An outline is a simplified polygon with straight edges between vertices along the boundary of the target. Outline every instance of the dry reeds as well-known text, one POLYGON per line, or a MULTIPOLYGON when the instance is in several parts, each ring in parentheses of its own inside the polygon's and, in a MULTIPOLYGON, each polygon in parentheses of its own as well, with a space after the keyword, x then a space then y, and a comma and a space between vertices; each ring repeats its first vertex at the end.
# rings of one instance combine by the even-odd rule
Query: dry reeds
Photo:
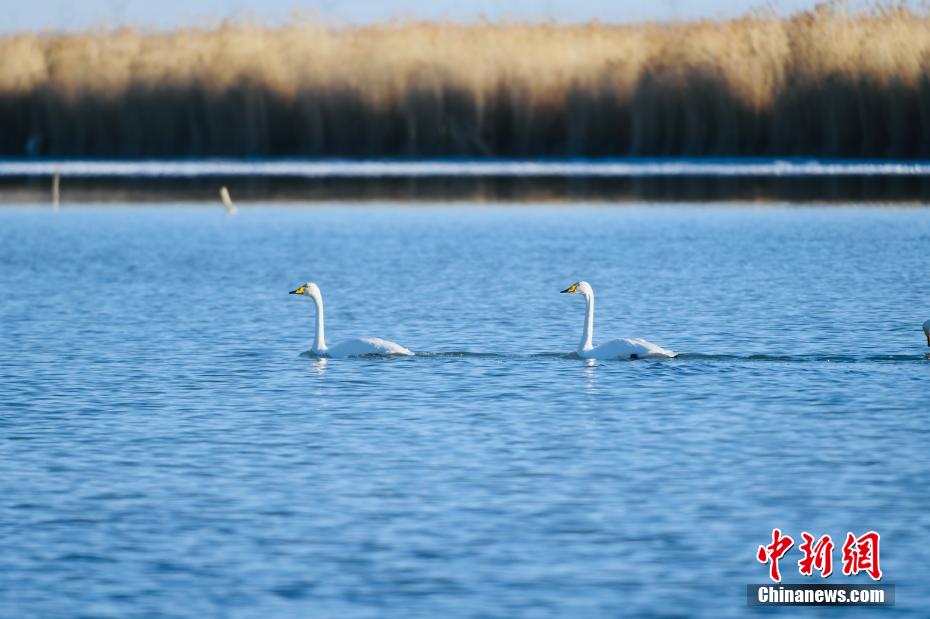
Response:
POLYGON ((729 21, 636 26, 413 23, 334 29, 303 22, 276 28, 236 25, 162 33, 123 30, 64 35, 16 35, 0 39, 0 156, 164 156, 531 157, 803 155, 851 157, 919 157, 930 152, 930 17, 901 7, 858 13, 822 8, 789 18, 758 16, 729 21))

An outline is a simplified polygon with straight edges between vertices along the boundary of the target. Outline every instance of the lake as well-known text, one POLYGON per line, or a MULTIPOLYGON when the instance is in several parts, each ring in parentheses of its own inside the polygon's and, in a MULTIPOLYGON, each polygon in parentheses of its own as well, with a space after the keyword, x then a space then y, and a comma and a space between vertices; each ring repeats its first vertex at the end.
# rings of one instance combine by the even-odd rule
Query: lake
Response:
MULTIPOLYGON (((837 540, 835 583, 872 582, 842 575, 840 547, 847 531, 881 533, 883 583, 897 585, 895 616, 926 617, 930 543, 929 350, 920 327, 930 316, 930 209, 868 206, 708 205, 243 206, 236 218, 213 206, 178 204, 149 207, 0 208, 0 532, 0 615, 20 617, 436 617, 746 616, 746 584, 767 582, 767 568, 754 558, 776 526, 799 541, 802 530, 837 540), (640 336, 682 354, 672 361, 584 361, 570 356, 581 334, 584 302, 558 291, 583 278, 598 294, 594 341, 640 336), (303 355, 313 341, 313 304, 287 293, 311 278, 323 288, 328 342, 361 335, 391 339, 419 353, 412 358, 324 360, 303 355)), ((798 575, 796 547, 781 561, 786 582, 816 582, 798 575)))

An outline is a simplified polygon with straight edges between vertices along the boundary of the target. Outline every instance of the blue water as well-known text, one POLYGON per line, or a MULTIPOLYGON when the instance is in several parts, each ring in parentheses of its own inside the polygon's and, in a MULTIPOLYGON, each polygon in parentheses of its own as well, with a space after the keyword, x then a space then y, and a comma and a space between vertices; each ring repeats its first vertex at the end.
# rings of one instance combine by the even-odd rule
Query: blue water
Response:
MULTIPOLYGON (((919 327, 930 315, 930 210, 918 208, 666 207, 245 207, 232 219, 213 207, 181 206, 140 208, 0 209, 0 613, 6 617, 458 617, 745 616, 747 584, 767 581, 754 553, 777 526, 798 540, 802 531, 842 537, 874 529, 882 535, 883 582, 897 585, 896 617, 930 615, 929 351, 919 327), (683 353, 677 360, 590 363, 568 357, 581 334, 583 301, 557 292, 584 277, 598 293, 595 340, 639 336, 683 353), (320 284, 326 300, 328 340, 365 335, 389 338, 425 355, 398 359, 319 360, 300 355, 311 345, 313 305, 286 293, 309 278, 320 284)), ((799 581, 796 546, 781 563, 787 582, 799 581)), ((837 574, 830 582, 870 582, 837 574)))

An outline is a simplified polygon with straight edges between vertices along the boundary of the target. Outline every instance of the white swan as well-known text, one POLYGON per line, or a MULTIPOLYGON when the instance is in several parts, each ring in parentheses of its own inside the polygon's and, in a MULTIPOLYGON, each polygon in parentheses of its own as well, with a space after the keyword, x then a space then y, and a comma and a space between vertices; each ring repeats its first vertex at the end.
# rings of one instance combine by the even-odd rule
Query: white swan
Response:
POLYGON ((925 335, 927 339, 927 343, 929 347, 930 345, 930 320, 928 320, 923 324, 922 328, 925 335))
POLYGON ((357 338, 344 341, 332 347, 327 347, 324 332, 324 313, 322 295, 318 286, 312 282, 308 282, 289 293, 311 298, 316 306, 316 321, 315 340, 311 350, 313 354, 322 357, 340 358, 373 355, 401 355, 410 356, 415 354, 408 349, 393 342, 377 338, 357 338))
POLYGON ((581 294, 585 297, 586 305, 586 315, 583 334, 576 353, 584 359, 632 359, 655 358, 675 358, 678 354, 642 339, 616 339, 594 347, 592 343, 593 335, 594 311, 594 293, 592 287, 586 281, 580 281, 560 292, 564 294, 581 294))

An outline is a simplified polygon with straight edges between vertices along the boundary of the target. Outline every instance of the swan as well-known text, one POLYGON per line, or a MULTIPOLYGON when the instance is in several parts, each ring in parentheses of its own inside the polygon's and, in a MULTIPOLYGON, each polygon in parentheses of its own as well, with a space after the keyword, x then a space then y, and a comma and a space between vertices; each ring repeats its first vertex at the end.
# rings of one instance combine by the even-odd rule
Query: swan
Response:
POLYGON ((929 347, 930 345, 930 320, 928 320, 923 324, 922 328, 925 335, 927 339, 927 343, 929 347))
POLYGON ((564 294, 582 294, 586 302, 586 315, 583 334, 576 353, 583 359, 632 359, 655 358, 673 358, 678 354, 642 339, 616 339, 594 347, 592 343, 593 335, 594 309, 594 292, 590 284, 584 281, 579 281, 560 292, 564 294))
POLYGON ((339 358, 373 355, 398 355, 411 356, 415 354, 403 346, 393 342, 378 338, 356 338, 344 341, 332 347, 328 347, 325 342, 324 329, 324 313, 322 295, 319 287, 314 282, 308 282, 289 293, 311 298, 316 306, 316 322, 315 339, 311 352, 315 355, 322 357, 339 358))

